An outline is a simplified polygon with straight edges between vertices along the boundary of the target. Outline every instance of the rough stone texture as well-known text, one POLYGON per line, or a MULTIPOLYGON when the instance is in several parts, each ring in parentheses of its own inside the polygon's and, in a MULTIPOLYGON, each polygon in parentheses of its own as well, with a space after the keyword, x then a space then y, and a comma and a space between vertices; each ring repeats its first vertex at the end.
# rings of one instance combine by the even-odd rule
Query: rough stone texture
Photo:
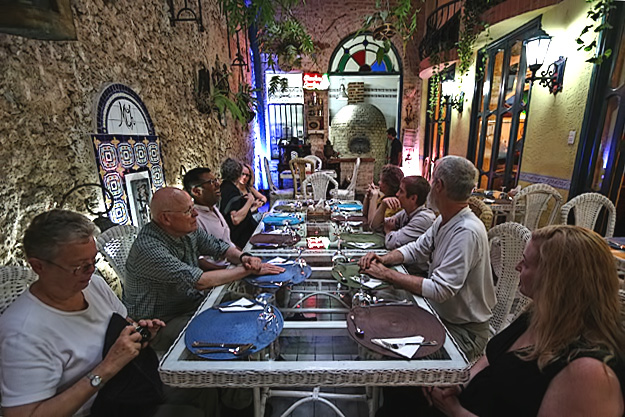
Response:
MULTIPOLYGON (((75 185, 87 182, 98 182, 90 135, 94 130, 93 108, 98 94, 107 83, 123 83, 132 88, 144 101, 155 125, 156 134, 160 137, 167 184, 179 185, 181 171, 202 164, 216 169, 225 157, 234 155, 251 161, 252 147, 249 131, 227 117, 227 127, 222 127, 215 115, 200 114, 196 108, 193 94, 197 72, 201 65, 212 68, 218 55, 222 63, 229 61, 225 21, 219 13, 216 0, 202 1, 205 32, 200 32, 194 23, 170 24, 168 2, 164 0, 91 0, 86 2, 75 0, 71 3, 79 40, 68 42, 39 41, 0 33, 0 189, 0 239, 5 243, 0 250, 0 262, 4 264, 23 262, 19 244, 24 228, 36 214, 59 205, 62 195, 75 185)), ((78 198, 69 200, 65 207, 84 212, 83 199, 78 198)), ((231 89, 236 92, 239 75, 236 71, 230 78, 231 89)))
MULTIPOLYGON (((373 105, 365 103, 353 105, 347 105, 340 110, 333 119, 332 124, 332 136, 334 139, 334 149, 339 152, 342 158, 375 158, 374 178, 377 178, 381 168, 386 162, 386 148, 387 144, 386 133, 386 123, 385 118, 381 111, 373 105), (369 140, 370 148, 370 152, 358 154, 351 151, 349 145, 352 140, 359 138, 365 138, 369 140)), ((341 166, 341 173, 344 174, 343 166, 341 166)))

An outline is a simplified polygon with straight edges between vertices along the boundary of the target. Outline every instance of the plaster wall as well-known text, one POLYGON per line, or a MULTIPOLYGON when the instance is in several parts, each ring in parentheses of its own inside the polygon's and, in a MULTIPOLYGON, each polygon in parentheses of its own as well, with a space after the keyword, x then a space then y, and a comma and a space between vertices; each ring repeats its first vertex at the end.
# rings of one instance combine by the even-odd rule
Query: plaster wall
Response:
MULTIPOLYGON (((252 155, 252 144, 248 127, 243 128, 227 116, 227 126, 222 126, 215 115, 202 114, 197 111, 194 98, 195 79, 201 65, 211 69, 218 55, 222 63, 228 63, 228 48, 225 23, 219 12, 216 0, 203 1, 204 33, 193 23, 171 24, 167 0, 146 0, 138 2, 127 0, 91 0, 86 2, 73 0, 72 7, 78 40, 58 42, 34 40, 0 33, 0 206, 0 264, 23 262, 20 246, 23 230, 34 216, 59 204, 63 194, 77 184, 98 181, 90 134, 94 132, 94 101, 105 84, 113 82, 126 84, 139 94, 149 111, 161 143, 166 178, 168 185, 180 185, 180 171, 202 165, 217 169, 224 158, 235 155, 250 162, 252 155)), ((69 201, 65 208, 85 212, 83 199, 77 198, 69 201)), ((230 78, 230 88, 236 92, 239 75, 236 71, 230 78)), ((99 191, 92 191, 93 199, 101 199, 99 191)))
MULTIPOLYGON (((563 91, 554 96, 539 84, 533 85, 521 169, 522 175, 535 174, 552 177, 566 181, 571 179, 590 83, 592 65, 584 61, 590 57, 588 53, 577 51, 575 39, 587 23, 586 12, 588 7, 586 3, 576 0, 564 0, 559 4, 523 14, 496 24, 491 27, 489 32, 482 33, 476 45, 475 51, 497 40, 538 16, 542 15, 542 28, 553 37, 543 70, 560 55, 568 57, 563 84, 563 91), (577 132, 574 145, 566 144, 570 130, 577 132)), ((463 114, 453 110, 450 134, 450 153, 465 156, 467 152, 474 90, 475 63, 469 72, 462 79, 462 89, 465 93, 465 104, 463 114)), ((568 187, 558 189, 566 200, 568 193, 568 187)), ((423 79, 422 89, 426 92, 427 80, 423 79)), ((428 106, 424 94, 423 107, 428 106)), ((425 121, 425 111, 420 115, 425 121)), ((520 181, 523 186, 528 182, 520 181)))

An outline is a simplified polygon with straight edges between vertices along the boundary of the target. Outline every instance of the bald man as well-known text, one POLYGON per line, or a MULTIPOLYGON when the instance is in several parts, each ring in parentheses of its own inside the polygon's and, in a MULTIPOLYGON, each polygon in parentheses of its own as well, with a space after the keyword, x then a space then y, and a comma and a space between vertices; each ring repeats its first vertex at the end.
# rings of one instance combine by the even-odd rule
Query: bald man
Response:
POLYGON ((281 273, 284 269, 273 265, 261 263, 260 259, 240 251, 226 242, 217 238, 198 227, 196 218, 198 214, 188 193, 177 188, 167 187, 159 190, 154 194, 151 204, 152 221, 141 229, 129 253, 126 265, 127 277, 124 286, 123 300, 131 316, 137 318, 152 317, 156 312, 167 324, 166 328, 152 344, 156 350, 165 350, 170 346, 196 310, 206 294, 201 291, 237 280, 252 274, 260 275, 281 273), (199 267, 198 261, 199 255, 209 255, 215 259, 226 259, 237 266, 226 270, 204 271, 199 267))

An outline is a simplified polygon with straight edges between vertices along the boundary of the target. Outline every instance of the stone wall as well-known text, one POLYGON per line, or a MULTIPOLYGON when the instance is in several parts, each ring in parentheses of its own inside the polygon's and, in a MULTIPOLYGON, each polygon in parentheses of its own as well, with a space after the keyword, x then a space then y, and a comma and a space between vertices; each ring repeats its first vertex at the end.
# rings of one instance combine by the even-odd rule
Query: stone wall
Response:
MULTIPOLYGON (((227 116, 227 126, 222 126, 215 115, 200 114, 196 108, 193 94, 198 70, 202 64, 211 70, 218 55, 222 63, 229 62, 225 21, 219 13, 216 0, 202 1, 205 32, 199 32, 197 25, 190 23, 171 24, 167 0, 96 0, 84 1, 72 0, 72 7, 78 40, 58 42, 34 40, 0 33, 0 238, 3 242, 0 252, 0 264, 23 262, 19 244, 24 228, 36 214, 58 205, 64 193, 77 184, 98 181, 90 136, 94 131, 94 101, 105 84, 113 82, 126 84, 138 94, 147 106, 161 142, 166 179, 169 185, 179 185, 181 170, 201 165, 217 168, 226 156, 236 155, 248 160, 252 157, 251 133, 227 116)), ((66 207, 84 212, 81 198, 70 200, 66 207)), ((231 89, 236 91, 239 74, 235 72, 230 78, 231 89)))

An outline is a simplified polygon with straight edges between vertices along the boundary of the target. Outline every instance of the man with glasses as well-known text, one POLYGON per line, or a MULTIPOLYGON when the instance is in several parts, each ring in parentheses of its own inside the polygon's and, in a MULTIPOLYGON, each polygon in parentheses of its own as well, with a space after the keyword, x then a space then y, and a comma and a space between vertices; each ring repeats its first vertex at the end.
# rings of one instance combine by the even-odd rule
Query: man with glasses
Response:
POLYGON ((151 207, 152 221, 141 229, 129 253, 126 265, 127 271, 127 278, 124 284, 123 300, 132 316, 139 318, 150 317, 156 314, 167 323, 167 327, 155 338, 153 345, 156 350, 166 350, 180 333, 205 296, 204 290, 240 279, 252 274, 263 275, 284 272, 283 268, 268 264, 263 264, 259 258, 243 253, 228 243, 215 237, 198 227, 197 218, 198 214, 188 193, 176 188, 166 187, 159 190, 152 196, 151 207), (199 266, 199 255, 208 255, 216 259, 225 259, 238 266, 223 270, 203 271, 199 266))
MULTIPOLYGON (((96 226, 81 214, 63 210, 53 210, 36 216, 25 232, 23 246, 28 261, 39 279, 15 300, 0 317, 0 385, 2 389, 2 405, 6 416, 46 415, 53 416, 88 415, 98 390, 125 367, 146 345, 134 326, 127 326, 120 334, 106 355, 102 355, 105 336, 113 312, 127 318, 127 310, 100 276, 94 274, 97 250, 93 235, 96 226)), ((152 337, 165 324, 159 320, 140 320, 138 324, 149 329, 152 337)))
POLYGON ((183 179, 183 185, 185 190, 192 197, 195 204, 194 207, 198 214, 197 219, 199 226, 209 233, 218 238, 227 242, 232 245, 230 238, 230 229, 226 221, 217 206, 222 194, 220 190, 221 181, 213 174, 209 168, 194 168, 186 173, 183 179))

